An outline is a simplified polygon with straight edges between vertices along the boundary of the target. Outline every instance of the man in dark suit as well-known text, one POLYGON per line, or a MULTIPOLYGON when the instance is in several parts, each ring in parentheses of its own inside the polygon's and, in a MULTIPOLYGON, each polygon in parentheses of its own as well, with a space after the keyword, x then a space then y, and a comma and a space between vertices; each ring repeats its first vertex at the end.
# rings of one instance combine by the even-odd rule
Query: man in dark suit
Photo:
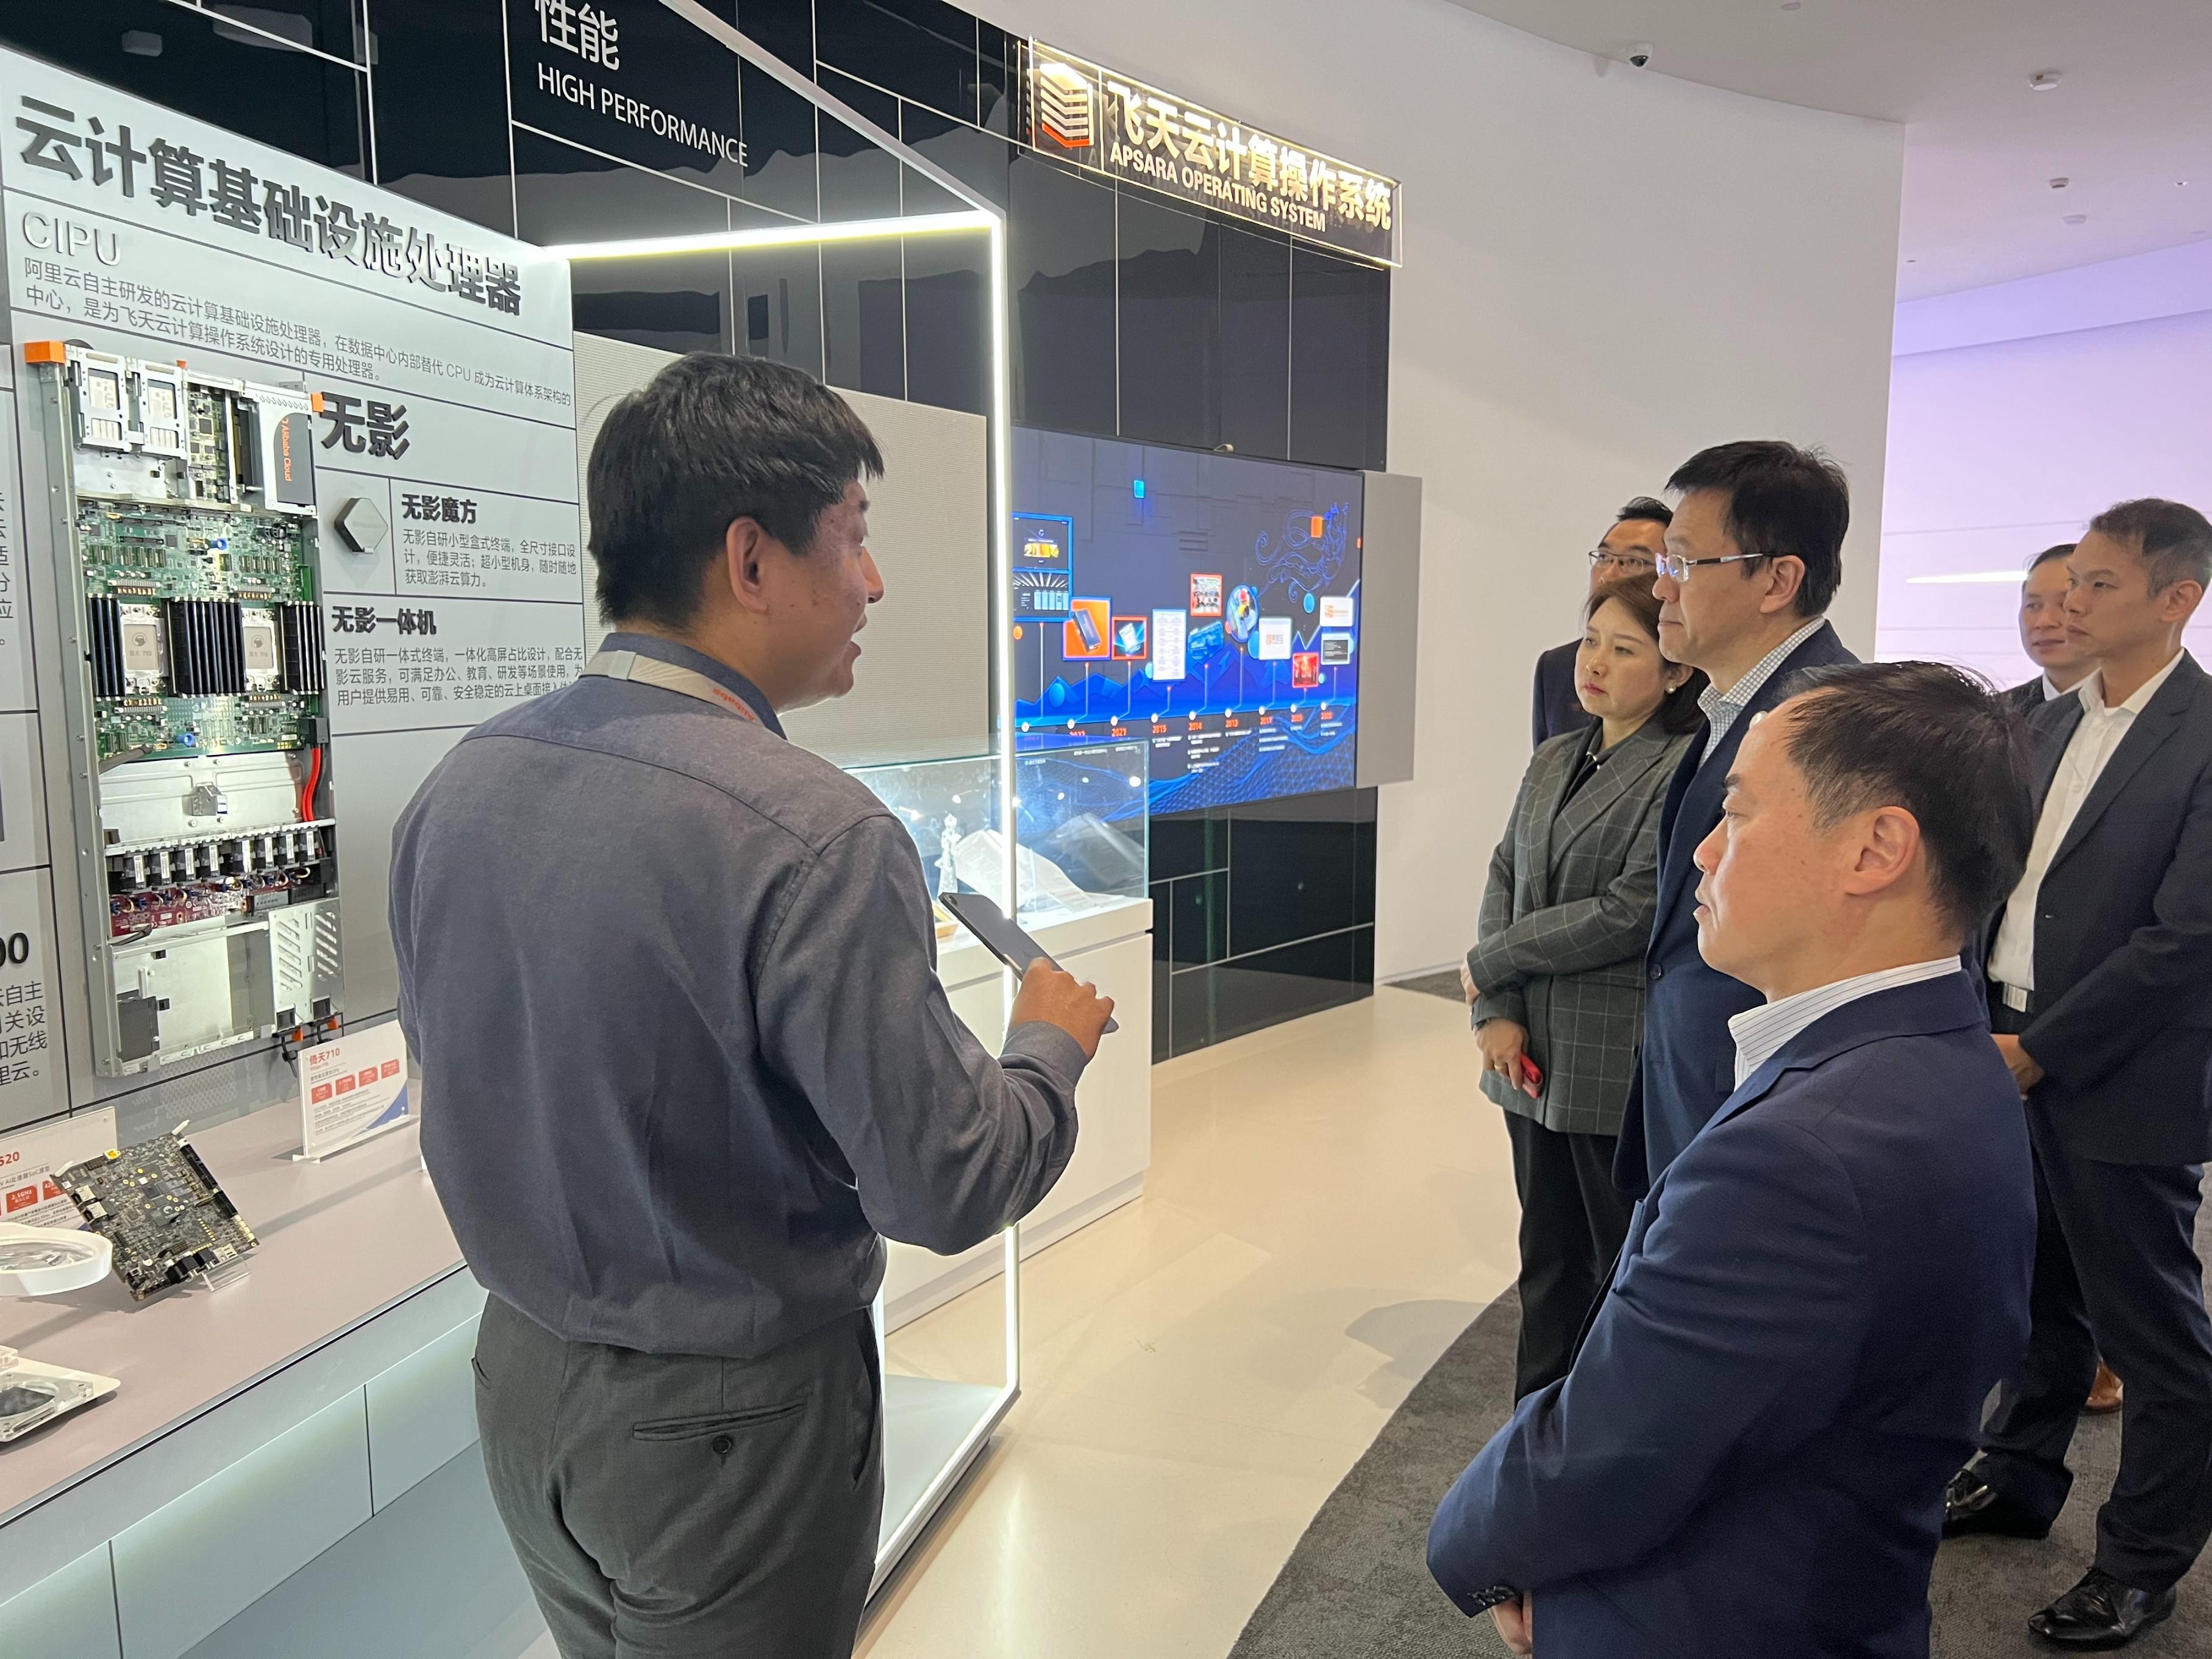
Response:
POLYGON ((1996 1041, 2023 1091, 2036 1162, 2039 1223, 2032 1342, 2025 1364, 2003 1389, 1977 1460, 1952 1484, 1946 1530, 2043 1536, 2066 1500, 2071 1480, 2065 1457, 2099 1347, 2125 1383, 2119 1476, 2098 1517, 2096 1564, 2078 1585, 2029 1619, 2030 1630, 2062 1645, 2118 1646, 2172 1612, 2174 1589, 2212 1533, 2212 1334, 2193 1238, 2203 1164, 2212 1147, 2204 1079, 2212 1055, 2212 682, 2182 646, 2183 629, 2212 580, 2212 524, 2186 506, 2155 500, 2124 502, 2095 520, 2072 556, 2069 619, 2099 670, 2079 692, 2039 710, 2039 824, 2025 873, 2006 906, 1987 960, 1996 1041))
POLYGON ((1973 1442, 1983 1399, 2024 1349, 2035 1234, 2030 1156, 2014 1088, 1987 1036, 1984 999, 1960 953, 2022 866, 2032 831, 2026 734, 2002 701, 1948 667, 1906 662, 1834 667, 1745 736, 1728 779, 1729 817, 1700 846, 1698 923, 1708 957, 1766 1000, 1733 1021, 1733 1091, 1723 1109, 1639 1203, 1611 1289, 1566 1379, 1528 1396, 1444 1498, 1429 1534, 1430 1570, 1464 1612, 1492 1607, 1510 1647, 1559 1659, 1693 1653, 1747 1659, 1813 1655, 1926 1659, 1928 1593, 1950 1458, 1973 1442))
MULTIPOLYGON (((1609 580, 1651 574, 1664 548, 1663 535, 1673 513, 1664 503, 1647 495, 1632 499, 1620 510, 1614 524, 1587 556, 1591 566, 1589 592, 1609 580)), ((1591 718, 1577 695, 1575 664, 1581 637, 1574 640, 1543 652, 1537 659, 1532 702, 1533 747, 1564 732, 1586 728, 1591 718)))
POLYGON ((2043 671, 2037 678, 2014 686, 2005 695, 2024 715, 2031 714, 2045 702, 2074 690, 2095 668, 2079 640, 2070 632, 2065 611, 2069 586, 2067 561, 2076 544, 2065 542, 2044 550, 2032 562, 2022 586, 2019 619, 2020 635, 2024 653, 2043 671))
POLYGON ((1686 757, 1672 781, 1662 819, 1658 908, 1646 964, 1647 1016, 1638 1073, 1625 1114, 1613 1173, 1624 1194, 1641 1195, 1732 1091, 1727 1021, 1757 1004, 1758 993, 1704 961, 1698 950, 1692 854, 1720 821, 1724 781, 1751 723, 1782 701, 1789 681, 1798 670, 1856 661, 1824 618, 1841 578, 1841 549, 1850 516, 1847 482, 1833 461, 1784 442, 1751 440, 1705 450, 1685 464, 1668 483, 1683 498, 1668 530, 1658 581, 1662 648, 1670 659, 1705 670, 1711 682, 1702 696, 1709 732, 1686 757))

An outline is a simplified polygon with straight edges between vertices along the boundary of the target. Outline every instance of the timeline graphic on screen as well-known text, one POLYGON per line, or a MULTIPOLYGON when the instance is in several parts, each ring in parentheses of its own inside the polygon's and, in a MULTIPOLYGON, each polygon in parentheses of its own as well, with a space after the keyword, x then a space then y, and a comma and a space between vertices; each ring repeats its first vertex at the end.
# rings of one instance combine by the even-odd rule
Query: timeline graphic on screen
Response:
POLYGON ((1137 738, 1149 741, 1152 811, 1172 812, 1351 787, 1354 780, 1364 480, 1356 473, 1018 428, 1012 434, 1013 651, 1017 748, 1030 751, 1137 738))

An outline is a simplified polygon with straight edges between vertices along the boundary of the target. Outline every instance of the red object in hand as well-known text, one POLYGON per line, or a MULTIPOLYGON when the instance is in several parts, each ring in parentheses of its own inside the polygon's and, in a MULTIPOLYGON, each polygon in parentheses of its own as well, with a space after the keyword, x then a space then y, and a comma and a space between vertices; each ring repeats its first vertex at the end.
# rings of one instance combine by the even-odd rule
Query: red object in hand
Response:
POLYGON ((1523 1078, 1527 1083, 1540 1090, 1543 1087, 1544 1074, 1540 1067, 1524 1054, 1521 1058, 1521 1065, 1523 1078))

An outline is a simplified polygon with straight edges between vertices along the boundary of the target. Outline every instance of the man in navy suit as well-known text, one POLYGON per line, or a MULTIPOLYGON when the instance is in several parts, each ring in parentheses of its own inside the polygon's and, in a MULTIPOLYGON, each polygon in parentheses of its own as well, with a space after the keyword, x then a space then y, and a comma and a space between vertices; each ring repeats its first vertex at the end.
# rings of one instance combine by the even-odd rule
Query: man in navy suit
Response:
POLYGON ((1993 1029, 2026 1098, 2043 1232, 2036 1266, 2033 1337, 2024 1366, 2001 1393, 1979 1459, 1953 1484, 1946 1529, 2041 1537, 2069 1498, 2074 1418, 2100 1349, 2125 1384, 2118 1476, 2098 1516, 2095 1564, 2081 1582, 2028 1619, 2030 1631, 2058 1644, 2101 1650, 2123 1644, 2173 1611, 2179 1581, 2212 1536, 2212 1331, 2193 1235, 2212 1132, 2203 1081, 2212 1056, 2212 683, 2181 642, 2212 577, 2212 523, 2188 506, 2154 499, 2122 503, 2096 519, 2070 557, 2069 626, 2098 668, 2076 693, 2039 711, 2039 824, 2025 873, 2006 905, 1987 958, 1993 1029))
POLYGON ((1778 703, 1792 675, 1802 669, 1855 661, 1824 617, 1840 581, 1842 546, 1850 515, 1847 480, 1832 460, 1777 441, 1750 441, 1723 445, 1693 456, 1668 481, 1684 496, 1668 528, 1657 582, 1662 651, 1672 660, 1704 669, 1711 683, 1702 696, 1708 734, 1685 756, 1662 814, 1658 908, 1646 963, 1646 1015, 1641 1056, 1615 1154, 1615 1182, 1631 1197, 1644 1193, 1733 1090, 1727 1022, 1758 1003, 1757 993, 1700 958, 1694 914, 1692 854, 1719 822, 1723 785, 1751 720, 1778 703))
POLYGON ((2055 544, 2038 554, 2028 568, 2021 590, 2019 624, 2022 650, 2041 672, 2036 678, 2010 688, 2005 694, 2024 715, 2031 715, 2044 704, 2075 689, 2095 668, 2081 638, 2069 629, 2066 611, 2070 586, 2068 561, 2076 544, 2069 542, 2055 544))
MULTIPOLYGON (((1604 582, 1653 573, 1664 547, 1664 532, 1673 515, 1670 508, 1650 496, 1638 496, 1621 507, 1614 523, 1589 555, 1591 592, 1604 582)), ((1537 661, 1532 696, 1533 747, 1565 732, 1587 728, 1591 717, 1580 702, 1576 683, 1576 656, 1583 641, 1577 638, 1541 653, 1537 661)))
POLYGON ((1985 999, 1960 953, 2023 866, 2033 830, 2026 732, 2003 701, 1948 667, 1910 662, 1834 667, 1748 732, 1729 771, 1725 820, 1698 848, 1698 927, 1712 963, 1766 999, 1732 1021, 1734 1089, 1724 1105, 1638 1205, 1614 1279, 1567 1378, 1528 1397, 1445 1496, 1429 1534, 1430 1570, 1464 1612, 1492 1608, 1510 1647, 1553 1659, 1765 1659, 1812 1655, 1926 1659, 1930 1626, 1926 1595, 1954 1456, 1973 1443, 1984 1398, 2024 1351, 2036 1230, 2031 1160, 2016 1089, 1988 1036, 1985 999))

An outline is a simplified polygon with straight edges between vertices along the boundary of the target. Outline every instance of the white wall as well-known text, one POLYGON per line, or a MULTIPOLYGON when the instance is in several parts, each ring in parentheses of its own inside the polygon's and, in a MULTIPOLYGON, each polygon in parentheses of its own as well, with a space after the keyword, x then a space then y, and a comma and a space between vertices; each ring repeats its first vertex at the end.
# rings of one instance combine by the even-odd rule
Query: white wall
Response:
POLYGON ((1902 156, 1901 128, 1765 103, 1604 63, 1493 23, 1444 0, 1374 0, 1356 7, 1297 0, 985 1, 994 20, 1400 178, 1405 185, 1404 269, 1394 278, 1389 470, 1426 478, 1418 769, 1414 781, 1382 791, 1376 957, 1382 977, 1454 961, 1473 938, 1483 873, 1526 761, 1528 684, 1535 652, 1571 635, 1588 570, 1582 556, 1627 495, 1656 490, 1675 465, 1707 443, 1768 434, 1825 444, 1851 471, 1858 507, 1837 620, 1856 647, 1871 648, 1902 156))
MULTIPOLYGON (((2015 572, 2043 546, 2076 538, 2087 519, 2120 499, 2160 495, 2212 511, 2212 431, 2204 389, 2212 384, 2212 246, 2192 246, 1900 306, 1899 309, 1878 636, 1884 657, 1930 657, 1965 663, 2008 685, 2034 671, 2018 645, 2014 581, 1929 581, 1929 578, 2015 572)), ((2188 635, 2199 657, 2212 659, 2212 614, 2188 635)))

